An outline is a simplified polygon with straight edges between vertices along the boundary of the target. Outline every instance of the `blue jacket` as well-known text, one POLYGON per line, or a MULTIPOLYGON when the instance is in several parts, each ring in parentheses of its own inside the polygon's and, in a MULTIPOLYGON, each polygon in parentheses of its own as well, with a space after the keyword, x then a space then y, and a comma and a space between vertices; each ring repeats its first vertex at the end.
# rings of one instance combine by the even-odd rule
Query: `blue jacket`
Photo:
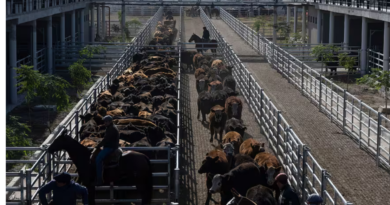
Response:
POLYGON ((52 181, 42 187, 39 191, 39 198, 42 205, 48 205, 48 203, 45 195, 50 192, 53 191, 53 198, 52 198, 55 205, 76 205, 76 203, 77 195, 81 195, 83 204, 86 205, 88 204, 88 192, 86 188, 76 183, 72 180, 69 184, 62 187, 58 187, 55 180, 52 180, 52 181))

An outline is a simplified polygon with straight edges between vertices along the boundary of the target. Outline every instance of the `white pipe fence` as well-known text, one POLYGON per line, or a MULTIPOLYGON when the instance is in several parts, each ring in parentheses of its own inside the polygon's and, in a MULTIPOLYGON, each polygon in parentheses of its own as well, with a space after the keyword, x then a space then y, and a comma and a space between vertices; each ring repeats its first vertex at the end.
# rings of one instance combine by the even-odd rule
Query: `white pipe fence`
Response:
MULTIPOLYGON (((321 167, 311 154, 309 149, 299 138, 277 108, 256 81, 252 75, 242 63, 235 52, 231 48, 222 36, 213 25, 205 13, 201 9, 201 17, 204 24, 210 32, 213 39, 217 39, 219 48, 222 52, 223 58, 227 65, 233 66, 233 76, 244 97, 255 116, 255 117, 268 141, 270 146, 283 166, 284 170, 288 175, 291 183, 300 194, 302 201, 305 201, 309 194, 316 193, 322 196, 327 204, 337 204, 352 205, 342 195, 335 186, 330 179, 329 173, 321 167)), ((227 18, 233 19, 231 15, 221 9, 221 17, 226 21, 227 18)), ((266 52, 267 47, 263 48, 264 52, 266 52)), ((237 23, 236 26, 242 26, 237 23)))
POLYGON ((261 55, 265 56, 271 66, 279 71, 292 83, 312 102, 318 106, 319 110, 329 117, 331 121, 342 127, 344 132, 359 142, 359 147, 366 147, 369 152, 375 155, 377 165, 390 166, 390 126, 389 119, 366 104, 346 90, 337 85, 312 68, 272 42, 257 33, 224 10, 220 7, 221 19, 228 25, 245 41, 256 51, 261 55))

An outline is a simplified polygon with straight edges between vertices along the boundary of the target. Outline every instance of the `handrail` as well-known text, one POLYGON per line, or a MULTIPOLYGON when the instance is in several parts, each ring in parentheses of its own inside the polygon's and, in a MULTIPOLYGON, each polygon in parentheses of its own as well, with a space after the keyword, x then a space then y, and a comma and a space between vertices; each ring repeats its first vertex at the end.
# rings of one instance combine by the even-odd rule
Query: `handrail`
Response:
POLYGON ((60 7, 67 5, 72 5, 82 2, 88 2, 91 0, 48 0, 44 1, 40 0, 27 0, 19 1, 7 0, 6 5, 6 11, 7 17, 36 11, 47 9, 47 8, 60 7))
MULTIPOLYGON (((328 172, 320 166, 311 154, 307 145, 303 144, 299 138, 285 119, 279 110, 266 94, 249 71, 243 64, 221 35, 210 21, 206 14, 201 9, 201 17, 203 22, 210 32, 211 36, 218 41, 218 45, 222 54, 226 64, 233 66, 233 75, 242 94, 255 116, 256 120, 259 124, 271 147, 278 159, 283 165, 284 170, 288 174, 291 183, 301 195, 303 202, 309 194, 314 192, 318 193, 323 197, 325 201, 329 200, 331 204, 341 203, 345 205, 351 205, 344 198, 330 180, 328 172), (334 190, 334 198, 327 193, 329 189, 334 190), (316 190, 316 184, 320 185, 321 190, 316 190)), ((239 24, 239 21, 222 9, 219 16, 230 26, 245 32, 245 25, 239 24)), ((274 44, 262 36, 261 41, 255 42, 264 46, 258 49, 265 53, 273 52, 274 44)))
POLYGON ((386 12, 390 12, 390 2, 388 1, 363 1, 357 0, 307 0, 307 2, 319 4, 324 4, 337 6, 341 7, 354 8, 366 10, 379 11, 386 12))
POLYGON ((265 56, 270 65, 281 73, 302 92, 302 94, 308 98, 318 106, 319 110, 328 116, 332 121, 343 128, 344 133, 356 139, 359 143, 359 147, 365 147, 365 150, 375 155, 377 166, 382 165, 390 168, 390 143, 387 141, 390 136, 390 129, 385 126, 385 122, 390 121, 383 114, 376 111, 348 92, 329 80, 304 62, 289 53, 284 49, 257 33, 221 8, 221 15, 223 20, 245 41, 256 51, 261 55, 265 56))

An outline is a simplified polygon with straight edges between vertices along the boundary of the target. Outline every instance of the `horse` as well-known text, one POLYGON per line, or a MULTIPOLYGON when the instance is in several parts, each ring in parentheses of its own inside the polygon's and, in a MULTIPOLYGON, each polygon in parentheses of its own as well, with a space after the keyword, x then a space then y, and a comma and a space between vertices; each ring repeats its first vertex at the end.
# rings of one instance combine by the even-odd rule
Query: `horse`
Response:
MULTIPOLYGON (((128 152, 124 152, 120 158, 119 165, 109 169, 105 169, 103 177, 105 185, 110 185, 110 182, 120 182, 127 185, 134 184, 142 197, 142 201, 141 204, 150 204, 152 196, 153 187, 152 180, 152 167, 149 159, 146 155, 133 151, 128 152)), ((67 130, 64 130, 62 134, 54 140, 54 141, 48 148, 48 152, 52 154, 61 150, 66 150, 76 167, 79 175, 79 179, 88 190, 89 205, 95 205, 95 189, 96 167, 95 160, 90 160, 91 150, 84 146, 67 134, 67 130)))
POLYGON ((211 40, 208 42, 207 42, 203 39, 202 39, 198 36, 195 34, 193 34, 189 40, 189 42, 190 42, 194 41, 196 44, 195 48, 196 46, 197 51, 203 54, 203 49, 205 52, 209 49, 207 48, 211 48, 211 50, 213 54, 213 56, 216 56, 216 49, 218 46, 217 41, 215 40, 211 40), (207 44, 203 46, 202 42, 203 43, 216 43, 214 44, 207 44), (201 48, 204 47, 208 47, 204 49, 201 48))

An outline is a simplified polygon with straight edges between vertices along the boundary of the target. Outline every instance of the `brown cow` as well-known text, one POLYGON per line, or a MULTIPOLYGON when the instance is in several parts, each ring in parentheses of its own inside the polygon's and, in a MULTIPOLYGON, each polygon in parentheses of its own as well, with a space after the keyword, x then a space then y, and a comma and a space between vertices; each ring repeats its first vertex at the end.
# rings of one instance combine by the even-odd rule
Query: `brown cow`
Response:
POLYGON ((239 119, 241 119, 242 113, 242 102, 238 97, 234 96, 231 96, 227 98, 225 102, 225 111, 227 115, 228 119, 230 119, 233 117, 239 119))
POLYGON ((202 54, 198 53, 194 55, 193 59, 193 63, 195 67, 195 68, 199 68, 200 67, 199 62, 204 59, 204 56, 202 54))
MULTIPOLYGON (((224 174, 228 172, 229 170, 229 166, 228 161, 226 157, 226 155, 223 151, 219 149, 215 149, 206 154, 206 158, 202 161, 202 165, 198 171, 199 175, 200 174, 206 173, 206 182, 207 190, 211 189, 212 184, 212 180, 215 174, 224 174)), ((210 201, 211 197, 211 193, 207 192, 207 198, 205 204, 208 205, 210 201)))
POLYGON ((279 163, 277 158, 273 154, 266 152, 261 152, 257 154, 254 159, 256 163, 260 166, 261 166, 265 167, 267 174, 267 182, 270 186, 274 184, 274 180, 277 175, 280 171, 281 170, 281 166, 279 163))
POLYGON ((148 118, 148 117, 152 115, 152 113, 147 111, 140 111, 138 115, 138 117, 148 118))
POLYGON ((211 65, 211 67, 217 67, 219 71, 220 70, 223 68, 224 68, 224 64, 222 60, 217 59, 213 61, 211 65))
POLYGON ((222 144, 226 144, 229 143, 233 145, 234 149, 234 155, 235 155, 239 153, 240 147, 242 143, 242 137, 238 132, 232 131, 227 133, 226 133, 222 140, 222 144))
POLYGON ((102 117, 103 115, 103 117, 107 115, 114 116, 124 116, 127 114, 121 109, 117 108, 113 110, 109 111, 106 110, 108 109, 104 107, 100 107, 98 108, 98 112, 102 117))
POLYGON ((255 158, 255 157, 258 153, 266 151, 265 150, 264 145, 266 144, 264 143, 260 143, 255 140, 256 139, 250 138, 246 140, 241 144, 239 151, 240 154, 242 154, 250 156, 251 158, 255 158))
POLYGON ((135 126, 152 127, 156 127, 156 125, 152 122, 150 120, 134 119, 114 119, 113 122, 114 124, 119 125, 127 125, 131 123, 131 124, 135 126))
POLYGON ((211 92, 218 90, 222 90, 223 88, 222 83, 220 81, 216 80, 211 82, 208 84, 208 91, 211 92))
POLYGON ((102 92, 98 95, 98 99, 100 100, 103 99, 107 99, 112 100, 112 96, 113 97, 110 91, 108 90, 104 90, 106 91, 102 92))
POLYGON ((219 132, 220 136, 220 140, 218 141, 222 142, 222 138, 223 130, 225 126, 226 120, 226 114, 224 111, 224 107, 220 106, 221 105, 216 105, 210 109, 209 120, 210 123, 209 128, 211 133, 210 142, 213 142, 213 137, 215 132, 215 139, 217 139, 217 135, 219 132))
POLYGON ((195 74, 195 78, 198 78, 201 74, 206 75, 206 74, 205 70, 201 68, 197 68, 195 71, 194 76, 195 74))
MULTIPOLYGON (((89 138, 86 138, 79 143, 85 147, 91 147, 95 148, 103 139, 104 138, 91 137, 87 137, 89 138)), ((119 140, 119 143, 120 147, 126 147, 130 146, 130 143, 123 140, 119 140)))

